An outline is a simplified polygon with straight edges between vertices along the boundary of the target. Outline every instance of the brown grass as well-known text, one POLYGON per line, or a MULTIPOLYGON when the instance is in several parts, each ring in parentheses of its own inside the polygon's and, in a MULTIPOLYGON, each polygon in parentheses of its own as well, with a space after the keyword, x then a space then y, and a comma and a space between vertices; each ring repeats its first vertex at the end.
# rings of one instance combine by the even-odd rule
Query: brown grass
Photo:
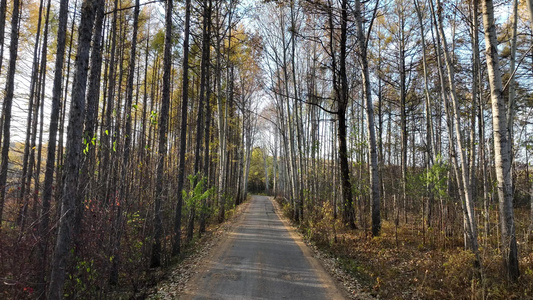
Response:
POLYGON ((332 228, 334 221, 327 205, 316 209, 321 211, 309 213, 315 221, 310 221, 300 224, 299 229, 306 238, 321 249, 337 257, 338 265, 358 280, 362 285, 364 291, 383 299, 533 299, 533 242, 526 241, 527 227, 529 223, 529 209, 516 209, 516 224, 519 249, 521 276, 516 283, 506 281, 502 271, 502 259, 498 248, 497 213, 491 213, 491 235, 487 238, 482 236, 483 226, 479 227, 480 237, 482 267, 480 272, 476 272, 473 252, 465 250, 461 231, 457 230, 452 234, 447 234, 435 228, 423 228, 420 220, 416 222, 416 216, 409 215, 410 223, 401 223, 397 228, 394 222, 383 220, 381 236, 372 237, 370 233, 362 229, 350 230, 343 228, 332 228), (336 241, 332 234, 337 236, 336 241))

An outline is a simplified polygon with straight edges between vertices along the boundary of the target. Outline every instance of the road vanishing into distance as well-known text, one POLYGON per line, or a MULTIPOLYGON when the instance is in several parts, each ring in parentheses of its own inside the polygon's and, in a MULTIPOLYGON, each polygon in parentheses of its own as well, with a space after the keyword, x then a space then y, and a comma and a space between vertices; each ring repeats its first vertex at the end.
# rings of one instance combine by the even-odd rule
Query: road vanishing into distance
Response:
POLYGON ((264 196, 253 196, 246 210, 229 234, 228 238, 220 244, 202 270, 191 281, 188 288, 180 299, 344 299, 343 294, 335 285, 334 281, 326 272, 317 260, 311 256, 311 252, 296 233, 283 222, 275 211, 271 198, 264 196))

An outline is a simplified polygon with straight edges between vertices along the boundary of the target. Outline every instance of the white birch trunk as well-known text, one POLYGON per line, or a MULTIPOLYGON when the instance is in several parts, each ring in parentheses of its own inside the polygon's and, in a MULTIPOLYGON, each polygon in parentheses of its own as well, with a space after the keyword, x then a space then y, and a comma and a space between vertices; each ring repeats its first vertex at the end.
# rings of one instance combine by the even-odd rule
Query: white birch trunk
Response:
POLYGON ((519 276, 519 272, 517 246, 515 234, 513 204, 511 169, 510 153, 508 151, 508 145, 506 107, 503 97, 503 91, 502 80, 499 68, 499 59, 497 49, 497 40, 492 0, 482 1, 483 17, 483 22, 485 31, 486 57, 487 66, 491 95, 492 112, 494 147, 494 156, 496 172, 500 214, 502 251, 504 266, 508 279, 516 281, 519 276))

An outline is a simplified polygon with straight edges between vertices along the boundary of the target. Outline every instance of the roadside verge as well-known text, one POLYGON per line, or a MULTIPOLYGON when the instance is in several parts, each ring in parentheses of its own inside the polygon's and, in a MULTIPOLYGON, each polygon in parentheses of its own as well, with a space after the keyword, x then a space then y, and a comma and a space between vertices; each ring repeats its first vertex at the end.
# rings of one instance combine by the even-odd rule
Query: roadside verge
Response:
POLYGON ((204 235, 193 247, 185 258, 181 261, 173 266, 168 275, 165 279, 161 281, 147 293, 146 299, 156 299, 160 300, 167 299, 177 299, 184 294, 190 281, 195 274, 199 273, 208 261, 207 257, 211 257, 227 235, 238 222, 251 201, 247 200, 236 208, 232 216, 223 223, 212 227, 204 235))

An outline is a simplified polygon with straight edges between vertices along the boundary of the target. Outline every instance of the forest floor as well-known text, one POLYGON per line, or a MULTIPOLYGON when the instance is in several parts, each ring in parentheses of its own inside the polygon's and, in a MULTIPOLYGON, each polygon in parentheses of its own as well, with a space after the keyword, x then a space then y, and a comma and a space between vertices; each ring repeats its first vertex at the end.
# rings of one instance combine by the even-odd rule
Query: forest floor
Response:
MULTIPOLYGON (((477 275, 474 270, 474 255, 469 251, 465 251, 463 241, 459 234, 448 235, 433 228, 423 228, 413 216, 409 216, 409 222, 398 226, 390 220, 382 220, 382 229, 380 237, 372 237, 367 227, 354 230, 345 230, 326 216, 313 224, 293 225, 302 235, 310 247, 315 251, 316 255, 326 257, 333 267, 329 269, 336 270, 357 284, 356 289, 380 299, 533 299, 533 245, 519 235, 519 248, 521 276, 517 282, 509 282, 503 279, 501 255, 499 251, 497 238, 487 240, 480 237, 480 253, 482 264, 481 274, 477 275)), ((497 231, 497 216, 493 215, 491 230, 497 231)), ((527 220, 524 212, 517 210, 518 220, 527 220)), ((524 222, 517 222, 518 232, 523 232, 524 222)), ((460 232, 460 228, 454 228, 455 232, 460 232)), ((284 212, 289 211, 284 207, 284 212)))

